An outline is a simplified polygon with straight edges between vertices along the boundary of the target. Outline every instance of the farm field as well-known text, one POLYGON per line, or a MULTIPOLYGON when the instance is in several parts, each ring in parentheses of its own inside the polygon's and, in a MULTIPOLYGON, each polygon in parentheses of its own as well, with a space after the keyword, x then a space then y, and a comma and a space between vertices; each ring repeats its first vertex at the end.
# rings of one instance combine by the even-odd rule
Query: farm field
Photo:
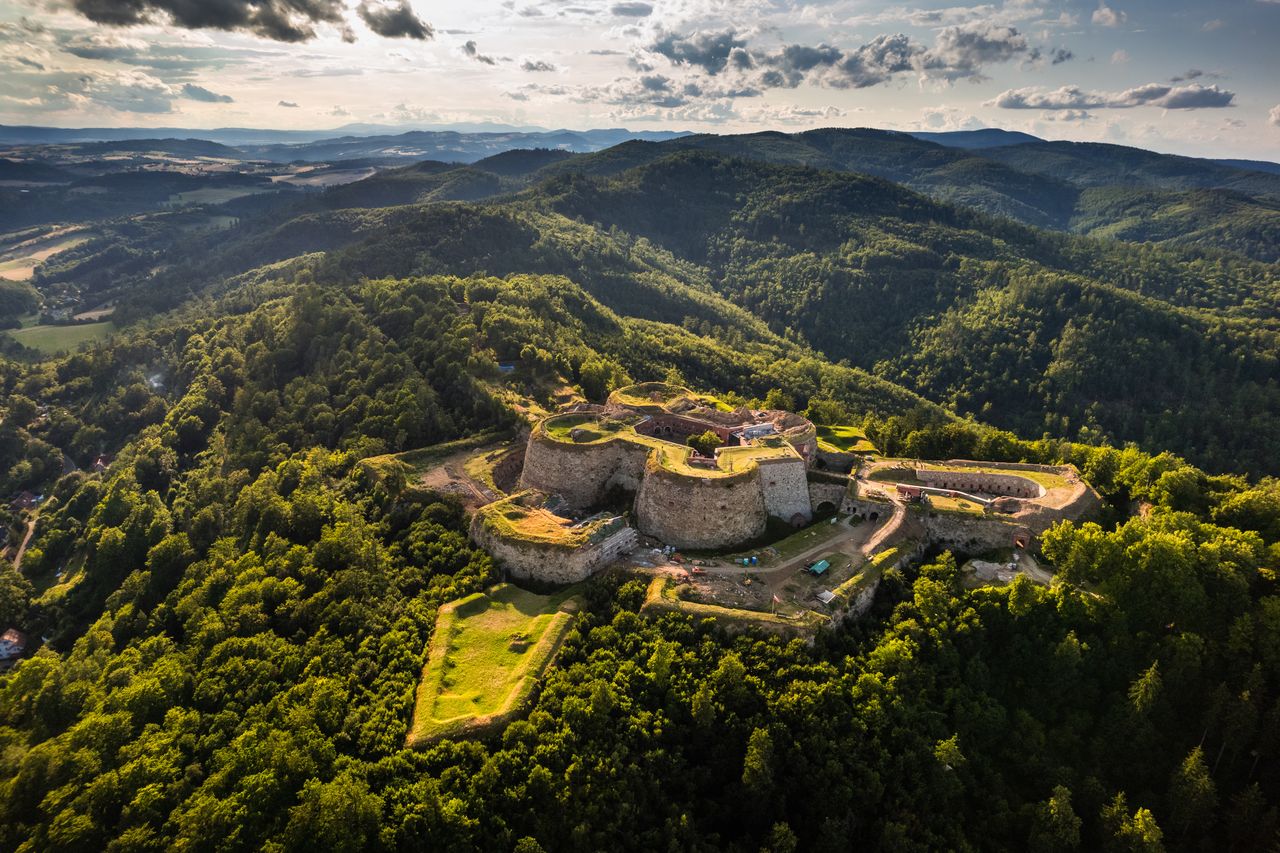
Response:
POLYGON ((168 199, 167 204, 171 206, 177 206, 199 204, 221 204, 239 198, 264 192, 271 191, 271 188, 253 187, 207 187, 191 191, 174 194, 168 199))
POLYGON ((506 722, 521 710, 536 688, 537 680, 553 659, 574 620, 579 604, 571 589, 547 597, 503 583, 484 593, 478 593, 440 607, 417 697, 409 739, 410 745, 420 745, 442 737, 471 734, 506 722))
POLYGON ((64 326, 54 325, 37 325, 19 329, 10 330, 5 333, 23 345, 38 350, 47 355, 73 350, 83 343, 105 339, 116 329, 112 321, 64 326))
POLYGON ((0 278, 15 281, 24 281, 31 278, 36 267, 41 263, 56 254, 86 242, 93 235, 85 232, 70 233, 62 232, 52 238, 37 238, 18 245, 10 249, 0 256, 0 278))

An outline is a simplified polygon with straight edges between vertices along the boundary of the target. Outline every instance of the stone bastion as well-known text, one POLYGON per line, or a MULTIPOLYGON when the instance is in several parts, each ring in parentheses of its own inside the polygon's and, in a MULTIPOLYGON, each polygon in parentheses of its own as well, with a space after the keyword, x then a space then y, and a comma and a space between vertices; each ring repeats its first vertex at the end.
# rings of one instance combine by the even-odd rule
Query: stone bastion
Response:
POLYGON ((602 515, 577 522, 558 515, 549 508, 556 500, 537 491, 528 490, 484 506, 473 515, 469 531, 472 540, 504 565, 512 577, 562 584, 577 583, 636 546, 637 533, 621 516, 602 515))
POLYGON ((639 531, 676 547, 714 550, 742 545, 762 535, 770 517, 798 526, 811 520, 814 508, 807 468, 817 449, 816 429, 805 417, 779 410, 730 409, 718 401, 666 383, 644 383, 614 391, 605 405, 586 405, 543 419, 531 429, 519 482, 521 487, 560 497, 571 510, 584 511, 610 504, 621 510, 626 500, 639 531), (712 458, 701 457, 686 443, 689 438, 712 432, 722 444, 712 458))

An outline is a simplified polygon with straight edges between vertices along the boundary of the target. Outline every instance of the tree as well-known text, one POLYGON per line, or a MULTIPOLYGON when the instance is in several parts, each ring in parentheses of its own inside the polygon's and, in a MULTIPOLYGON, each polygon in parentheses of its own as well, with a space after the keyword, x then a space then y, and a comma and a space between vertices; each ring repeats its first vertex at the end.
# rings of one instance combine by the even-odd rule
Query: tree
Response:
POLYGON ((1182 826, 1182 834, 1186 834, 1194 823, 1203 832, 1207 832, 1214 819, 1217 802, 1216 788, 1210 774, 1200 747, 1195 746, 1174 773, 1170 784, 1169 795, 1170 808, 1175 820, 1182 826))
POLYGON ((1160 694, 1162 684, 1159 669, 1159 664, 1156 660, 1130 687, 1128 695, 1135 710, 1141 715, 1146 715, 1155 704, 1160 694))
POLYGON ((749 738, 743 766, 742 782, 746 788, 754 793, 762 795, 767 793, 772 786, 773 778, 772 762, 773 758, 773 746, 772 739, 767 729, 757 727, 752 732, 749 738))
POLYGON ((687 444, 695 450, 700 456, 710 457, 714 456, 715 449, 721 446, 722 442, 718 434, 711 430, 708 430, 699 435, 690 436, 687 440, 687 444))
POLYGON ((1082 822, 1072 808, 1070 790, 1064 786, 1057 785, 1047 800, 1036 806, 1030 840, 1031 850, 1047 853, 1054 853, 1076 849, 1080 844, 1080 830, 1082 822))
POLYGON ((382 800, 370 792, 364 780, 344 774, 328 782, 312 779, 303 788, 299 803, 290 810, 288 824, 285 831, 285 848, 294 851, 309 851, 319 849, 334 851, 361 851, 369 849, 379 837, 382 812, 382 800))

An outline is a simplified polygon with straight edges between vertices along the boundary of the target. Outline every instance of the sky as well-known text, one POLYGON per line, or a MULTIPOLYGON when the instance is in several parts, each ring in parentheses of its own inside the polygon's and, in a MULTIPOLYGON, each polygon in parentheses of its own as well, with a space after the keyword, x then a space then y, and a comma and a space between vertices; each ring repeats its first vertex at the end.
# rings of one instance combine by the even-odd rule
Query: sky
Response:
POLYGON ((976 3, 875 0, 356 0, 0 0, 0 124, 136 127, 323 129, 360 123, 412 127, 486 123, 577 129, 618 127, 730 133, 835 126, 941 131, 998 127, 1055 139, 1111 142, 1188 155, 1280 159, 1280 0, 1010 0, 976 3))

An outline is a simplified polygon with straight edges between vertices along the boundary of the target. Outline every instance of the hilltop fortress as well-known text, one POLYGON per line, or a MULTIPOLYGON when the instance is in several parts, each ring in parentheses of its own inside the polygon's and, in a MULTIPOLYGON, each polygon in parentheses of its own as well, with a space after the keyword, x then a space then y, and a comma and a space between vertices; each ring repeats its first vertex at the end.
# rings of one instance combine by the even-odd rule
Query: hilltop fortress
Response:
MULTIPOLYGON (((762 539, 771 520, 798 528, 837 510, 874 521, 918 515, 926 538, 956 548, 996 548, 1028 543, 1058 519, 1079 517, 1097 507, 1097 496, 1071 467, 962 462, 934 463, 881 460, 836 473, 819 469, 840 453, 819 441, 816 426, 795 412, 732 408, 679 387, 653 382, 618 389, 604 405, 580 405, 534 424, 525 449, 518 492, 478 509, 471 523, 471 538, 505 564, 511 576, 560 583, 577 582, 636 546, 639 533, 680 549, 728 551, 762 539)), ((862 456, 843 454, 859 464, 862 456)))

